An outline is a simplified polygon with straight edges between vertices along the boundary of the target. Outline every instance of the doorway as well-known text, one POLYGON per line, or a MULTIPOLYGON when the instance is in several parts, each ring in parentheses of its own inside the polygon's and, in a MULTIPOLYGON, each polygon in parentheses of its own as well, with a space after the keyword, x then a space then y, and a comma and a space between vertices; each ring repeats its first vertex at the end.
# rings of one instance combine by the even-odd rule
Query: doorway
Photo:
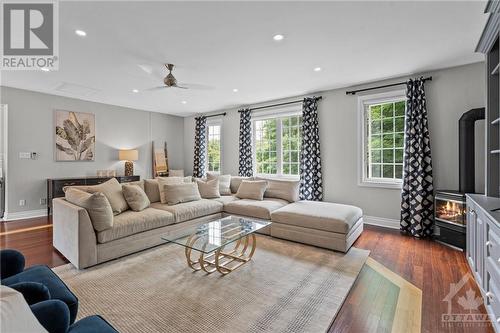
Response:
POLYGON ((7 175, 7 158, 8 154, 7 137, 7 126, 8 122, 7 113, 7 104, 1 104, 0 107, 0 220, 4 217, 6 208, 7 201, 6 197, 7 175))

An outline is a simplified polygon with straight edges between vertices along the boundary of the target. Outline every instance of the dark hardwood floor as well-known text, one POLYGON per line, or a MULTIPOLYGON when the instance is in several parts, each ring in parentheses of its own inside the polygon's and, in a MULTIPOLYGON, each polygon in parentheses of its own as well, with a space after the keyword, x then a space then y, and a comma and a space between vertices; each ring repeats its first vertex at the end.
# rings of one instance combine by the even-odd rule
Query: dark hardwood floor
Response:
MULTIPOLYGON (((481 325, 443 327, 441 317, 447 310, 447 303, 443 301, 449 291, 450 283, 457 283, 466 274, 470 272, 464 253, 452 249, 430 240, 420 240, 401 235, 399 231, 366 225, 365 230, 354 246, 360 248, 370 250, 372 258, 413 284, 422 290, 422 317, 421 324, 422 332, 494 332, 489 324, 481 325)), ((373 273, 365 266, 331 327, 329 332, 391 332, 394 309, 398 297, 379 276, 373 273)), ((68 261, 52 246, 52 226, 50 218, 33 219, 0 223, 0 248, 12 248, 20 250, 25 254, 28 266, 36 264, 45 264, 51 267, 62 265, 68 261)), ((469 280, 463 289, 471 289, 479 296, 477 285, 469 280)), ((486 313, 482 305, 478 311, 486 313)))

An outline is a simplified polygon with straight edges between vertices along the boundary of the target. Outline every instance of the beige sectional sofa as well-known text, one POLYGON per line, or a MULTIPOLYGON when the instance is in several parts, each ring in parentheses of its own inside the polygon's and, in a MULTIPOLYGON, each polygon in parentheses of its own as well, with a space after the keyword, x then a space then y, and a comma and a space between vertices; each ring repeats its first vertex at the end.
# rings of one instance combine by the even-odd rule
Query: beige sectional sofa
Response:
POLYGON ((358 207, 322 202, 298 201, 298 185, 293 183, 277 183, 273 180, 269 180, 270 186, 262 200, 240 199, 234 195, 242 181, 242 177, 231 177, 231 194, 212 199, 204 199, 171 205, 161 203, 157 180, 146 180, 141 184, 150 202, 149 207, 141 211, 126 210, 114 215, 112 227, 99 231, 95 230, 88 211, 83 207, 70 203, 64 198, 58 198, 53 200, 53 245, 73 264, 80 269, 88 267, 164 243, 161 238, 162 234, 181 234, 181 229, 216 219, 228 215, 234 215, 274 221, 270 227, 263 229, 262 233, 280 238, 344 252, 348 250, 363 230, 362 211, 358 207))

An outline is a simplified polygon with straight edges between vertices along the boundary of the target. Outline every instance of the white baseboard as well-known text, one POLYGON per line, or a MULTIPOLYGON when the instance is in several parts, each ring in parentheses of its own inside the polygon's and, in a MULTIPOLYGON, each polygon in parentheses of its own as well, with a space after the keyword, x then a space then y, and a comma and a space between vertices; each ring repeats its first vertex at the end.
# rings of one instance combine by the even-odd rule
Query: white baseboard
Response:
POLYGON ((365 224, 368 224, 382 227, 394 229, 399 229, 400 227, 400 221, 395 219, 383 218, 381 217, 367 216, 366 215, 362 217, 365 224))
POLYGON ((16 220, 33 218, 47 216, 47 209, 38 209, 40 210, 35 210, 19 212, 10 213, 6 212, 4 213, 4 217, 0 220, 7 221, 11 221, 16 220))

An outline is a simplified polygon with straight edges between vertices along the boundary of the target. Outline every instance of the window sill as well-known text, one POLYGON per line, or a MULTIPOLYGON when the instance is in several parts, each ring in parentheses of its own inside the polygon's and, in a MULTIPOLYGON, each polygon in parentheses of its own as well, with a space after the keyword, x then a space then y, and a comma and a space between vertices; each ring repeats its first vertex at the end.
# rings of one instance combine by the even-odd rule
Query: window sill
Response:
POLYGON ((365 181, 359 181, 357 186, 364 187, 381 188, 397 190, 401 190, 402 188, 402 182, 382 182, 363 180, 365 181))

